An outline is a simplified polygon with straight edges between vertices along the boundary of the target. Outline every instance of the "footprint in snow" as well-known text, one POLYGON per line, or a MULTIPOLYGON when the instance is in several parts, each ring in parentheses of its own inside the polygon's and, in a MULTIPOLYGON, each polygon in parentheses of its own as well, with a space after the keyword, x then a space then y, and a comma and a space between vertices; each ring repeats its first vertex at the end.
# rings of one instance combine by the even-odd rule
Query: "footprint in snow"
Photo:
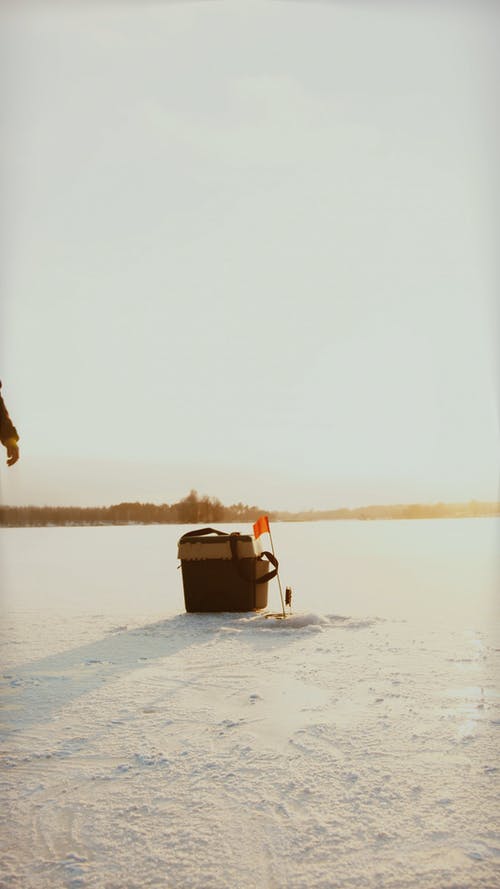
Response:
POLYGON ((246 721, 242 719, 235 721, 228 719, 222 721, 219 725, 222 729, 219 733, 219 735, 223 735, 226 730, 233 729, 241 726, 246 721))

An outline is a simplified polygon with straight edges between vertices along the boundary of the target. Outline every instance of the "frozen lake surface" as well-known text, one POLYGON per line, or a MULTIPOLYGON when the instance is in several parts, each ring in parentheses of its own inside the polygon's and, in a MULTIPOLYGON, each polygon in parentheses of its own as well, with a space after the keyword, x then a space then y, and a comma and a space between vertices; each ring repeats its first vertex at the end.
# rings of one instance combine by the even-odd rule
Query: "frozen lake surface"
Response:
MULTIPOLYGON (((181 574, 177 569, 176 542, 186 526, 8 529, 0 531, 2 592, 0 650, 3 708, 1 734, 0 886, 24 889, 139 889, 146 886, 167 889, 349 889, 493 889, 500 886, 500 706, 499 521, 493 519, 275 524, 273 534, 283 582, 294 588, 294 619, 282 623, 257 615, 187 615, 184 611, 181 574)), ((275 581, 270 585, 269 608, 279 611, 279 596, 275 581)))

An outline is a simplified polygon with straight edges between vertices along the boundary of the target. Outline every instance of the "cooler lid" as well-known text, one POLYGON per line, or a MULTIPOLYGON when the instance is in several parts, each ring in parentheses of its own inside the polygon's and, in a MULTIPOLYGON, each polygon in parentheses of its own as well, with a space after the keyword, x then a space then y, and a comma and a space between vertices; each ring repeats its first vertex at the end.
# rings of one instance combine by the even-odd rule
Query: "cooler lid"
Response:
MULTIPOLYGON (((185 561, 211 559, 231 559, 232 557, 229 535, 223 537, 219 535, 215 536, 193 536, 183 540, 182 537, 178 542, 178 558, 185 561)), ((237 544, 237 553, 239 558, 254 558, 260 554, 260 549, 251 535, 236 534, 237 544)))

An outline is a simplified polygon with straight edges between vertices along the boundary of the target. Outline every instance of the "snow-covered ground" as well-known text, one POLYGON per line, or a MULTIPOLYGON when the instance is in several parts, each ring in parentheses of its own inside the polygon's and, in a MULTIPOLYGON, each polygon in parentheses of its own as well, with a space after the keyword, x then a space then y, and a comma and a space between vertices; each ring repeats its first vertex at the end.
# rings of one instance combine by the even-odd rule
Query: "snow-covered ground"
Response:
MULTIPOLYGON (((177 569, 176 542, 185 527, 3 529, 1 533, 2 583, 1 671, 4 704, 1 747, 0 886, 24 889, 118 889, 152 887, 167 889, 252 889, 256 887, 390 889, 493 889, 500 886, 500 696, 498 520, 277 524, 273 530, 283 583, 294 586, 294 617, 285 623, 256 615, 185 615, 181 576, 177 569)), ((270 608, 280 608, 276 582, 270 585, 270 608)))

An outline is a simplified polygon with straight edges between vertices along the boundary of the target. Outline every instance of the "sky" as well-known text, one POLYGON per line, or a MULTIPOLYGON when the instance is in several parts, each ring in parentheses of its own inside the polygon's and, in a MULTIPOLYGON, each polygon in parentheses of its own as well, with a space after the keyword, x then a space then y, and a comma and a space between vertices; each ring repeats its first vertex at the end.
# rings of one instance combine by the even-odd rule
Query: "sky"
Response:
POLYGON ((4 398, 21 437, 19 464, 0 470, 2 502, 12 504, 97 505, 125 501, 174 502, 193 488, 229 503, 241 501, 276 509, 324 508, 379 503, 497 499, 499 488, 498 236, 499 76, 498 43, 500 8, 495 2, 391 2, 290 0, 54 3, 20 1, 0 7, 1 54, 0 367, 4 398))

